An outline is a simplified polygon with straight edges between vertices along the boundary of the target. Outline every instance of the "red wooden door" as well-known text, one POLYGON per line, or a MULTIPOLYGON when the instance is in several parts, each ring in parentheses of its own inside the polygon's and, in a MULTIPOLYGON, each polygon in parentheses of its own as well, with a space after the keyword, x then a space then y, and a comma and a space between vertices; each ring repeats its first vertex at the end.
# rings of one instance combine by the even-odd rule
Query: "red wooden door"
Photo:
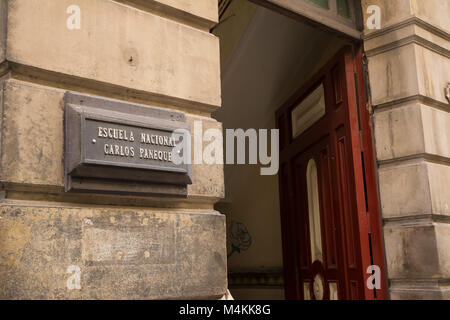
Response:
POLYGON ((384 262, 374 168, 372 143, 360 139, 371 139, 369 114, 365 111, 362 70, 357 64, 361 57, 358 50, 355 56, 350 46, 339 53, 309 82, 277 111, 277 121, 280 132, 281 159, 280 182, 280 192, 286 291, 286 299, 364 299, 385 298, 384 262), (381 268, 383 289, 371 291, 366 284, 367 268, 375 264, 381 268))

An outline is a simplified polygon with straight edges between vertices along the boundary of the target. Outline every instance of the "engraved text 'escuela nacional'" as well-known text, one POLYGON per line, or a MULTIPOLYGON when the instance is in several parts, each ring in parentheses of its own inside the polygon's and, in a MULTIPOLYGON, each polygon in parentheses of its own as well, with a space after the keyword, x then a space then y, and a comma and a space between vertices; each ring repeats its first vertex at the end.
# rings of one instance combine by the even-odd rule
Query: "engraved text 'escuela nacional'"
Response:
MULTIPOLYGON (((120 129, 108 127, 104 127, 98 126, 98 138, 113 140, 115 142, 108 143, 104 143, 103 148, 104 154, 108 156, 128 157, 133 158, 137 155, 140 159, 155 160, 166 162, 172 162, 172 155, 171 151, 164 151, 155 149, 149 146, 171 147, 171 148, 175 147, 175 142, 173 138, 169 136, 154 134, 138 132, 137 135, 132 130, 120 129), (135 138, 144 146, 140 147, 130 146, 118 143, 120 142, 135 142, 135 138)), ((96 143, 95 138, 92 143, 96 143)))

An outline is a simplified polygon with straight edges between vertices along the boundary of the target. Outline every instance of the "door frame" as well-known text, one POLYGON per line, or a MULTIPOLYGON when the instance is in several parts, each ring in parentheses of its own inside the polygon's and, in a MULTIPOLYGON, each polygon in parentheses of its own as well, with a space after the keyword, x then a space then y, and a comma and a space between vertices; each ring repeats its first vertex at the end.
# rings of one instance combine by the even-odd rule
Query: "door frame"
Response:
POLYGON ((292 176, 294 170, 289 163, 291 157, 282 150, 292 141, 291 124, 289 113, 293 106, 304 98, 338 59, 345 58, 345 79, 346 91, 348 99, 347 112, 350 128, 351 151, 353 160, 351 164, 354 175, 356 210, 358 214, 358 223, 363 271, 362 277, 366 282, 370 275, 366 271, 366 266, 375 265, 380 267, 381 289, 374 291, 369 289, 364 282, 364 296, 366 300, 382 300, 388 298, 385 255, 380 209, 372 120, 369 108, 363 61, 364 56, 360 42, 351 46, 345 46, 302 87, 293 94, 276 112, 277 127, 280 131, 280 172, 279 176, 280 184, 280 207, 285 285, 285 294, 288 299, 300 299, 300 292, 297 241, 296 231, 292 229, 296 224, 291 200, 294 195, 294 187, 292 179, 287 179, 289 185, 282 185, 283 175, 292 176))

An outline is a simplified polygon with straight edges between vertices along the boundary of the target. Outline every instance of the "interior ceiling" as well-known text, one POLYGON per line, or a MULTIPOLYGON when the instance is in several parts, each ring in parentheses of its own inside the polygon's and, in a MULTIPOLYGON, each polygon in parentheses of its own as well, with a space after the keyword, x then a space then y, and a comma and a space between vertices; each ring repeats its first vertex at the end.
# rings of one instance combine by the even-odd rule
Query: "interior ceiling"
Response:
MULTIPOLYGON (((284 102, 317 70, 317 66, 327 48, 336 46, 336 35, 324 32, 260 6, 256 6, 251 19, 227 62, 223 67, 222 74, 222 107, 213 116, 222 123, 224 128, 254 128, 275 128, 274 116, 278 107, 284 102)), ((257 174, 245 166, 225 166, 225 181, 227 186, 225 202, 232 202, 235 197, 240 195, 245 187, 245 182, 253 174, 257 174)), ((226 21, 221 29, 227 28, 226 21)), ((239 14, 239 9, 233 15, 239 14)), ((221 41, 228 38, 224 36, 221 41)))
POLYGON ((276 110, 304 81, 306 77, 310 75, 321 56, 321 52, 327 47, 333 36, 324 32, 265 8, 258 6, 227 64, 222 69, 222 108, 215 113, 214 117, 223 123, 225 128, 269 128, 274 126, 273 117, 276 110))

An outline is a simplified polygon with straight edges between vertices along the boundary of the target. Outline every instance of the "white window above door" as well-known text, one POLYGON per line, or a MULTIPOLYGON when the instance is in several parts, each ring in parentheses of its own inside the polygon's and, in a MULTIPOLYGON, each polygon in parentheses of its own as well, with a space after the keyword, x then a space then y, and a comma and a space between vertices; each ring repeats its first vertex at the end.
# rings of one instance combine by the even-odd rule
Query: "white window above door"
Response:
POLYGON ((359 39, 361 38, 362 28, 360 20, 362 15, 360 1, 356 0, 252 0, 255 2, 265 2, 290 11, 314 22, 316 22, 345 34, 353 38, 359 39))

